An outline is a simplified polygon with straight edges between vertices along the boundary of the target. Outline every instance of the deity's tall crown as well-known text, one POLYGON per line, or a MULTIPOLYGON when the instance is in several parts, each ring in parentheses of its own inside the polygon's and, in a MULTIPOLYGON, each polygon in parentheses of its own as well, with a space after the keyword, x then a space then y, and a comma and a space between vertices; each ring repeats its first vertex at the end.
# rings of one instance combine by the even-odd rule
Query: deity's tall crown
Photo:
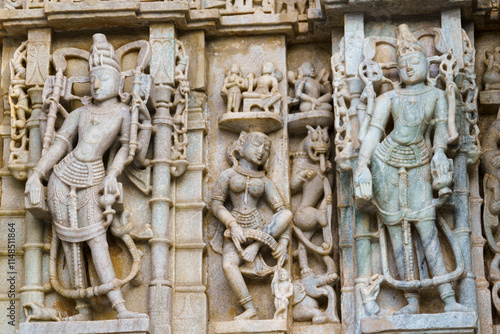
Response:
POLYGON ((423 47, 411 32, 406 24, 402 24, 398 26, 397 35, 396 56, 399 60, 400 57, 413 53, 420 53, 426 56, 426 53, 423 47))
POLYGON ((108 42, 105 35, 99 33, 93 34, 93 44, 91 48, 89 59, 89 67, 90 71, 100 68, 112 68, 121 73, 121 68, 119 60, 115 53, 114 47, 108 42))

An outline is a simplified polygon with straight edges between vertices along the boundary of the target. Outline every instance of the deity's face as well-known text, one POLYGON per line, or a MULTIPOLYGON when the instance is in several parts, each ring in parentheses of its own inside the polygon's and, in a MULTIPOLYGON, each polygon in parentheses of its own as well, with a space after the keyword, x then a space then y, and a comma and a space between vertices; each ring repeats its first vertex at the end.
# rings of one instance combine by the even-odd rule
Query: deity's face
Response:
POLYGON ((262 74, 272 74, 274 72, 275 68, 274 69, 274 64, 270 62, 265 62, 262 67, 262 74))
POLYGON ((233 64, 230 69, 230 73, 233 74, 238 74, 240 71, 240 69, 238 65, 237 64, 233 64))
POLYGON ((240 154, 242 158, 256 165, 260 166, 264 164, 267 160, 269 156, 270 151, 271 143, 270 139, 264 134, 255 132, 250 132, 246 137, 240 151, 240 154))
POLYGON ((301 65, 300 69, 303 75, 307 77, 314 77, 315 75, 315 70, 312 64, 308 62, 306 62, 301 65))
POLYGON ((115 70, 110 68, 102 67, 101 68, 93 69, 90 74, 91 92, 94 101, 99 102, 105 101, 111 98, 118 96, 119 92, 120 78, 120 74, 115 70))
POLYGON ((402 56, 398 60, 398 68, 401 79, 405 84, 410 85, 419 83, 425 81, 427 77, 428 71, 428 62, 425 55, 417 52, 402 56))
POLYGON ((283 281, 287 281, 289 279, 289 275, 287 271, 285 270, 280 270, 279 277, 280 280, 283 281))

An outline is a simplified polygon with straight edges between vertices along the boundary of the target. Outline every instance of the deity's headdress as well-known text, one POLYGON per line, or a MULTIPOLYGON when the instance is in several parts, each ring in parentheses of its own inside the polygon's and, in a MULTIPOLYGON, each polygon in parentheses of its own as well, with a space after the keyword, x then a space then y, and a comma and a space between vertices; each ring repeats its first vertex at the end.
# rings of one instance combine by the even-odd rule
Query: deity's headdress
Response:
POLYGON ((398 26, 397 35, 396 56, 399 60, 400 57, 413 53, 420 53, 426 56, 426 53, 423 47, 411 32, 406 24, 402 24, 398 26))
POLYGON ((93 44, 91 48, 89 59, 89 67, 90 71, 100 68, 112 68, 121 73, 121 68, 119 60, 115 52, 114 48, 107 40, 105 35, 98 33, 93 35, 93 44))

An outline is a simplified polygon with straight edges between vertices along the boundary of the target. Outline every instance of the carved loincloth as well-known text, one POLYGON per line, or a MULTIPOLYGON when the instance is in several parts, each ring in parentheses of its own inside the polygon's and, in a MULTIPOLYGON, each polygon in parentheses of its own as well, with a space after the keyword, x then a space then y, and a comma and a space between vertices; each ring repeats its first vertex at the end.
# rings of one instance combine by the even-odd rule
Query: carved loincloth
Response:
POLYGON ((59 239, 68 242, 74 243, 87 241, 105 233, 106 229, 103 224, 103 219, 102 214, 96 214, 98 206, 99 189, 102 185, 105 175, 104 165, 102 161, 87 162, 82 162, 76 159, 71 152, 58 164, 54 168, 54 174, 49 182, 49 189, 48 200, 53 202, 55 212, 52 212, 54 220, 53 222, 59 239), (78 220, 78 210, 86 210, 89 221, 82 225, 78 220), (68 211, 68 221, 63 221, 61 212, 66 207, 68 211))
POLYGON ((410 168, 418 167, 430 163, 430 157, 429 150, 424 139, 418 143, 409 145, 403 145, 399 144, 392 139, 390 135, 389 135, 378 145, 375 154, 383 161, 389 165, 397 168, 401 167, 410 168))

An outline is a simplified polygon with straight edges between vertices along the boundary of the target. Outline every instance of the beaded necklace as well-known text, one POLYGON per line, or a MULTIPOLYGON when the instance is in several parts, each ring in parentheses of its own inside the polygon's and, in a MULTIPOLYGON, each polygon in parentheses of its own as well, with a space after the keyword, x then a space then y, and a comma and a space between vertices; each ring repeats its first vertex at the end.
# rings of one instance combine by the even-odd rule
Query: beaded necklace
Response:
POLYGON ((246 177, 246 182, 244 200, 244 204, 248 204, 248 191, 250 183, 250 179, 253 178, 260 178, 265 176, 265 172, 263 171, 257 171, 245 169, 240 167, 234 164, 233 168, 237 173, 246 177))

